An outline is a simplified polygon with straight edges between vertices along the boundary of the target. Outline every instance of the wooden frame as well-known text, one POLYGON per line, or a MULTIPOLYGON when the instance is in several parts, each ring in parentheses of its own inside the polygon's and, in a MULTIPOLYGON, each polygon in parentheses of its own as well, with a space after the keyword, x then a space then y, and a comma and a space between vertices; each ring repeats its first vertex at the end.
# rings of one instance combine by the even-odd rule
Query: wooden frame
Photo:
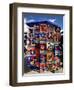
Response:
POLYGON ((42 5, 38 4, 40 5, 36 4, 31 4, 17 3, 12 3, 14 4, 10 4, 10 65, 9 63, 10 67, 10 80, 9 81, 11 86, 21 86, 34 85, 38 85, 51 84, 70 83, 72 82, 72 7, 70 6, 65 6, 51 5, 42 5), (28 7, 37 8, 50 9, 48 8, 53 9, 69 10, 70 11, 69 15, 70 19, 70 28, 69 29, 70 37, 69 41, 70 45, 69 49, 70 47, 70 54, 69 52, 70 55, 70 59, 69 57, 70 61, 70 65, 69 70, 70 70, 69 75, 69 80, 65 80, 51 81, 47 81, 33 82, 26 82, 18 83, 17 80, 17 60, 16 62, 17 58, 17 8, 19 7, 25 7, 23 8, 28 7))

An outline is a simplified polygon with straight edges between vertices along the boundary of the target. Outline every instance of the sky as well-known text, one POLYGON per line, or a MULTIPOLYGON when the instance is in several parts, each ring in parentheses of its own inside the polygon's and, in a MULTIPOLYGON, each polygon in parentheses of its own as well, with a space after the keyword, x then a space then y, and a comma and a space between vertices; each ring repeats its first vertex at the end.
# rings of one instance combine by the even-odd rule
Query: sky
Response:
POLYGON ((49 14, 44 14, 30 13, 23 13, 24 19, 26 19, 26 22, 32 22, 45 21, 49 21, 53 23, 54 24, 59 25, 57 26, 61 27, 62 30, 63 28, 63 15, 51 14, 53 15, 49 14))

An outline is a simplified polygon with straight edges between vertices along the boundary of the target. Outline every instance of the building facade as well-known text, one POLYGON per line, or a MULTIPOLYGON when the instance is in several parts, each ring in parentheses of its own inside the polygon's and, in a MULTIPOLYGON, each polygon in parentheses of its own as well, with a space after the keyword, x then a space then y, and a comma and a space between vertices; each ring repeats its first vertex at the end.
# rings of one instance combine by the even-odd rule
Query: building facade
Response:
POLYGON ((56 25, 51 23, 51 22, 46 21, 43 21, 39 22, 26 23, 28 26, 29 32, 27 33, 28 32, 24 32, 24 55, 25 65, 27 69, 28 67, 27 72, 25 69, 25 68, 24 66, 24 71, 25 71, 28 73, 29 72, 33 71, 38 73, 49 72, 54 73, 58 72, 59 74, 59 69, 62 73, 63 69, 63 37, 60 31, 61 31, 61 28, 60 27, 56 25), (60 70, 61 68, 62 70, 62 71, 60 70))

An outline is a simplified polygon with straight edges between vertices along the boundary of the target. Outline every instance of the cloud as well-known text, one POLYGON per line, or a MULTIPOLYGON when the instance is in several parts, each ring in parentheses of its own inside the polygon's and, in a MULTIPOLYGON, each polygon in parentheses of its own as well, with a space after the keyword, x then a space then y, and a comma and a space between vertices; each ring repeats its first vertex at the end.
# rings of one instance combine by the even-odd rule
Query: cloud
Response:
POLYGON ((49 19, 50 22, 54 23, 56 20, 57 19, 49 19))
POLYGON ((34 21, 36 20, 32 19, 27 20, 25 17, 24 19, 24 23, 36 22, 34 21))
POLYGON ((26 21, 28 23, 32 22, 36 22, 35 21, 34 19, 31 19, 26 21))

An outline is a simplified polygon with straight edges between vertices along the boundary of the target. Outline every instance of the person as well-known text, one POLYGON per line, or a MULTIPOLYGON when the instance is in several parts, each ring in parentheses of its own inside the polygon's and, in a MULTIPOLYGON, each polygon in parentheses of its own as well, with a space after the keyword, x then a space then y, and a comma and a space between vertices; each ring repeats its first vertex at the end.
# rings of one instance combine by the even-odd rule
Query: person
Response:
POLYGON ((61 38, 60 28, 59 26, 56 30, 56 37, 58 42, 59 42, 61 38))

